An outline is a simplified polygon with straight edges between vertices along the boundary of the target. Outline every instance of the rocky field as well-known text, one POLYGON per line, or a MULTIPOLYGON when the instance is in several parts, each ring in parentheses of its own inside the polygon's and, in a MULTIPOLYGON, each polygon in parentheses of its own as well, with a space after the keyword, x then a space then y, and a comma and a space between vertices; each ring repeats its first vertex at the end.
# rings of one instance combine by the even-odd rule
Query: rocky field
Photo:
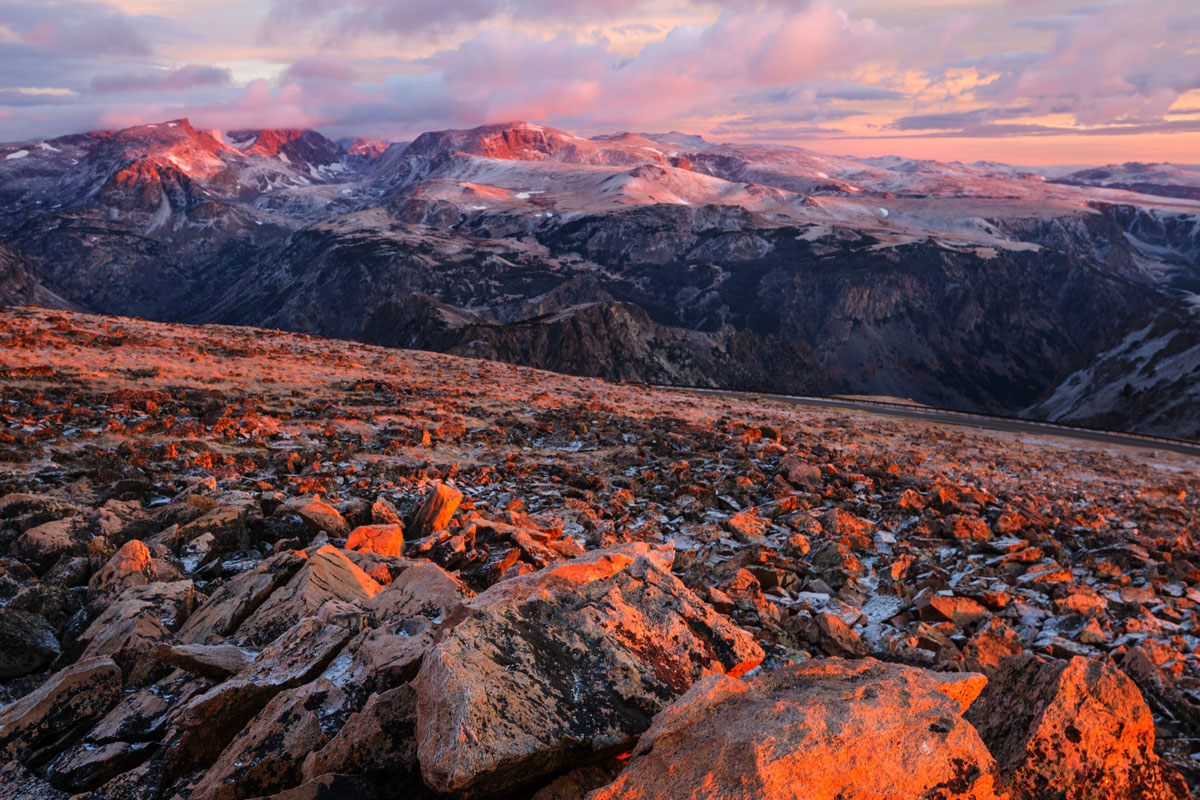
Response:
POLYGON ((0 317, 0 798, 181 798, 623 798, 1185 798, 1200 782, 1200 544, 1200 465, 1184 456, 960 429, 851 413, 645 389, 479 361, 248 329, 180 326, 15 307, 0 317))

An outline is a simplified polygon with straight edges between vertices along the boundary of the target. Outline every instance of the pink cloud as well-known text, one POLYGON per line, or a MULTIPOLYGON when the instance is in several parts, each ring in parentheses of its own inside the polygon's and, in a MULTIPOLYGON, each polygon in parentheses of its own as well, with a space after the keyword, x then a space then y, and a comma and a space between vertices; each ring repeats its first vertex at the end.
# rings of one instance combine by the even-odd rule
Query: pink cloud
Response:
POLYGON ((1036 113, 1067 111, 1074 115, 1078 123, 1088 125, 1136 119, 1159 119, 1184 92, 1200 87, 1200 56, 1193 47, 1200 34, 1200 18, 1190 0, 1134 0, 1126 3, 1086 7, 1073 15, 1048 21, 1058 29, 1052 47, 1032 57, 1007 59, 1000 54, 981 60, 979 68, 999 73, 977 91, 980 98, 1005 102, 1031 100, 1036 113))
POLYGON ((233 81, 230 70, 213 66, 190 64, 174 69, 152 68, 141 71, 99 76, 92 81, 92 89, 101 92, 180 91, 201 87, 222 86, 228 85, 233 81))

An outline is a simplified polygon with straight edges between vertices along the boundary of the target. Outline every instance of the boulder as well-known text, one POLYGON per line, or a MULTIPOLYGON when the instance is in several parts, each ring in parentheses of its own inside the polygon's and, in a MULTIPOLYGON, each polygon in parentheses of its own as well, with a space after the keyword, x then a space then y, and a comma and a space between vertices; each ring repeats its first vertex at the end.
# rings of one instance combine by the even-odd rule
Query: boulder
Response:
POLYGON ((15 543, 14 551, 16 555, 34 564, 40 570, 44 570, 64 555, 80 555, 86 552, 88 537, 85 532, 86 526, 83 517, 72 517, 47 522, 28 529, 22 533, 15 543))
POLYGON ((139 684, 152 679, 163 672, 161 663, 151 657, 150 652, 156 645, 169 641, 190 612, 194 599, 194 585, 191 580, 166 583, 154 583, 127 589, 92 622, 76 642, 76 647, 83 645, 82 658, 109 656, 118 664, 129 682, 139 684))
POLYGON ((180 734, 167 754, 173 774, 213 761, 255 714, 281 692, 308 683, 321 674, 350 638, 350 632, 335 625, 325 624, 312 616, 301 620, 263 650, 251 664, 233 677, 190 700, 174 723, 180 734))
POLYGON ((282 693, 269 702, 232 741, 192 791, 188 800, 236 800, 267 795, 299 785, 303 781, 302 767, 306 757, 323 746, 329 740, 322 727, 323 717, 335 713, 344 700, 344 692, 326 679, 319 679, 311 684, 282 693))
POLYGON ((260 646, 272 641, 302 618, 313 615, 329 600, 336 599, 360 608, 382 590, 381 586, 365 572, 354 564, 338 549, 329 544, 310 553, 307 562, 286 584, 278 589, 236 629, 236 637, 245 642, 260 646))
POLYGON ((404 548, 404 529, 402 524, 374 524, 359 527, 350 532, 346 544, 346 549, 366 553, 372 553, 384 556, 402 557, 404 548))
POLYGON ((261 606, 274 591, 288 582, 308 562, 303 554, 288 550, 275 554, 251 570, 238 574, 217 590, 189 618, 179 631, 178 638, 185 643, 202 644, 231 635, 246 618, 261 606))
POLYGON ((232 551, 247 547, 250 543, 246 521, 246 513, 244 509, 233 506, 219 506, 206 511, 203 515, 179 527, 172 538, 176 543, 194 542, 199 537, 207 535, 212 537, 211 549, 219 551, 232 551))
POLYGON ((80 511, 79 507, 70 501, 62 498, 24 493, 13 493, 0 497, 0 519, 4 520, 5 526, 22 532, 41 524, 75 515, 80 511))
POLYGON ((48 665, 59 655, 60 647, 53 627, 41 616, 8 607, 0 607, 0 681, 31 674, 48 665))
POLYGON ((222 680, 240 672, 247 667, 254 658, 254 654, 231 644, 201 645, 193 644, 175 645, 163 644, 155 647, 151 652, 154 658, 192 673, 216 680, 222 680))
POLYGON ((391 584, 372 599, 368 606, 376 618, 377 627, 363 631, 348 648, 353 654, 352 674, 362 676, 361 682, 381 692, 413 679, 425 654, 433 647, 436 630, 464 600, 474 594, 459 580, 431 562, 408 568, 391 584))
POLYGON ((463 498, 462 492, 444 483, 438 483, 425 499, 413 516, 412 523, 406 531, 408 539, 419 539, 442 530, 448 525, 463 498))
POLYGON ((912 800, 916 798, 995 800, 994 781, 995 763, 977 732, 961 716, 986 682, 982 676, 968 673, 939 673, 872 660, 850 661, 827 659, 781 668, 752 679, 710 674, 655 717, 651 728, 641 737, 625 770, 613 783, 589 795, 589 800, 638 800, 661 797, 702 797, 708 800, 841 800, 849 797, 876 800, 912 800))
POLYGON ((120 699, 122 688, 121 671, 111 658, 93 658, 83 660, 64 668, 50 677, 35 691, 0 709, 0 760, 25 759, 39 748, 56 740, 62 735, 102 716, 120 699))
POLYGON ((338 538, 346 538, 350 532, 349 525, 338 510, 321 500, 313 500, 298 508, 296 512, 313 533, 324 532, 331 536, 338 538))
POLYGON ((968 715, 998 761, 1001 782, 1015 800, 1032 800, 1056 795, 1066 787, 1069 800, 1182 800, 1189 795, 1183 780, 1154 754, 1154 720, 1134 683, 1116 667, 1106 662, 1076 656, 1068 661, 1044 660, 1032 655, 1016 655, 1001 660, 990 683, 968 715))
POLYGON ((425 783, 436 792, 502 794, 574 766, 604 758, 630 746, 656 712, 709 672, 743 673, 760 663, 764 655, 753 639, 697 597, 668 571, 673 551, 654 550, 641 542, 560 562, 534 573, 507 579, 463 603, 439 634, 440 642, 425 658, 414 684, 417 694, 417 753, 425 783))
POLYGON ((377 783, 395 783, 411 776, 413 783, 419 785, 415 732, 416 728, 416 696, 411 684, 405 684, 380 694, 372 694, 362 709, 349 717, 343 727, 324 747, 308 756, 303 767, 304 775, 308 780, 322 775, 344 773, 364 776, 377 783))
POLYGON ((121 546, 89 581, 89 595, 92 599, 113 598, 122 593, 125 589, 158 581, 157 571, 151 552, 141 540, 131 539, 121 546))

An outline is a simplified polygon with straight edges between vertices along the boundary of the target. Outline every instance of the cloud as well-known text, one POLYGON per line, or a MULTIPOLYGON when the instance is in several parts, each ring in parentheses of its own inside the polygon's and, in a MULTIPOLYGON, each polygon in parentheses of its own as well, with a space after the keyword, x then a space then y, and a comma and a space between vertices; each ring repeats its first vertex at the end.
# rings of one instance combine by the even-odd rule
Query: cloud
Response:
POLYGON ((12 33, 15 41, 38 51, 53 53, 66 58, 78 58, 97 55, 143 56, 152 53, 151 45, 135 28, 129 17, 105 3, 82 0, 7 0, 0 3, 0 17, 6 29, 12 33))
POLYGON ((175 69, 156 67, 137 72, 127 72, 96 77, 90 85, 93 90, 106 93, 123 92, 167 91, 181 91, 200 87, 223 86, 232 84, 232 74, 229 69, 204 65, 189 64, 175 69))
POLYGON ((887 127, 891 129, 904 131, 944 129, 964 130, 1001 119, 1009 119, 1022 117, 1030 115, 1030 107, 1019 107, 1015 108, 986 108, 960 112, 950 112, 905 116, 892 121, 887 127))
POLYGON ((585 3, 562 2, 558 0, 274 0, 262 28, 263 38, 273 40, 301 31, 315 28, 324 32, 328 41, 342 41, 367 34, 385 33, 410 38, 432 33, 445 33, 467 24, 479 25, 498 19, 513 21, 543 21, 602 20, 646 6, 646 0, 591 0, 585 3))
MULTIPOLYGON (((1183 93, 1200 87, 1200 55, 1194 46, 1200 35, 1200 15, 1193 10, 1192 0, 1130 0, 1126 2, 1089 6, 1069 15, 1051 18, 1056 32, 1052 46, 1040 53, 998 54, 980 59, 977 68, 989 78, 974 91, 977 99, 994 102, 1031 101, 1034 113, 1047 113, 1052 109, 1068 110, 1080 125, 1100 125, 1126 120, 1159 120, 1183 93)), ((1037 19, 1020 22, 1027 26, 1039 23, 1037 19)))

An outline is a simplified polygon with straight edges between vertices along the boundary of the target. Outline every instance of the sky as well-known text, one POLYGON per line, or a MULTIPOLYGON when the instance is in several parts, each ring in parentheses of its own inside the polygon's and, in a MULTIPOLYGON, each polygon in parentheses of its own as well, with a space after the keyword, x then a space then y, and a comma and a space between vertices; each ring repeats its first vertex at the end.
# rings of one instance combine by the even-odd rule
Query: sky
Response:
POLYGON ((15 141, 187 117, 199 128, 307 127, 330 135, 405 141, 424 131, 522 119, 582 133, 684 131, 718 141, 792 144, 830 153, 1045 165, 1162 161, 1200 164, 1200 0, 821 0, 319 0, 0 0, 0 140, 15 141))

